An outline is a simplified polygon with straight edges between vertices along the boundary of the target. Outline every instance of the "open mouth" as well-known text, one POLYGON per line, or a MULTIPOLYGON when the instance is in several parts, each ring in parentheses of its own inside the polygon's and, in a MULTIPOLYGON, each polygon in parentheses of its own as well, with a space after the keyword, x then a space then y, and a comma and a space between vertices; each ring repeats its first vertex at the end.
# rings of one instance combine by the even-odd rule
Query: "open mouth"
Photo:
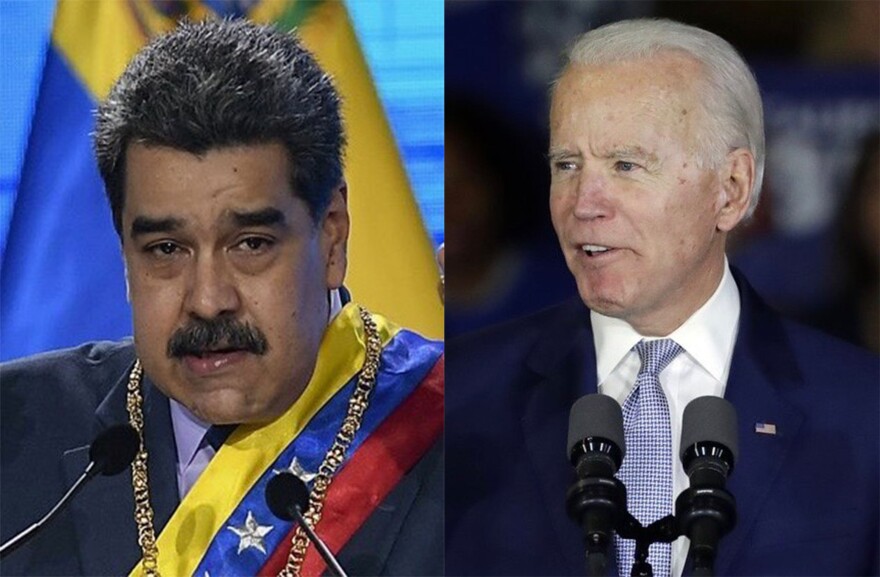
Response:
POLYGON ((604 246, 600 245, 590 244, 585 244, 580 247, 589 257, 593 257, 603 255, 611 252, 615 250, 614 248, 604 246))
POLYGON ((216 349, 185 355, 183 361, 190 371, 199 376, 208 376, 238 364, 247 358, 248 352, 242 349, 228 348, 223 349, 216 349))

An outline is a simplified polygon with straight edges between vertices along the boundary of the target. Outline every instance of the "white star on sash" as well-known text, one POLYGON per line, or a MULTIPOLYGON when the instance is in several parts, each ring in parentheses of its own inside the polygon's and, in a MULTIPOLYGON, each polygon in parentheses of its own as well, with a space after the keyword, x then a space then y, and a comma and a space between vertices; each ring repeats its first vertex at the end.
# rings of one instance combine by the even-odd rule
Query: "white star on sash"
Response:
POLYGON ((240 539, 237 553, 240 554, 244 550, 250 548, 256 549, 264 554, 267 553, 262 539, 275 527, 271 526, 262 526, 258 524, 253 515, 252 511, 249 510, 244 525, 239 527, 229 526, 226 528, 236 534, 240 539))
POLYGON ((304 468, 299 462, 296 456, 294 456, 292 462, 288 468, 281 470, 273 470, 274 473, 279 474, 286 472, 292 473, 305 483, 307 484, 315 478, 317 474, 308 472, 304 468))

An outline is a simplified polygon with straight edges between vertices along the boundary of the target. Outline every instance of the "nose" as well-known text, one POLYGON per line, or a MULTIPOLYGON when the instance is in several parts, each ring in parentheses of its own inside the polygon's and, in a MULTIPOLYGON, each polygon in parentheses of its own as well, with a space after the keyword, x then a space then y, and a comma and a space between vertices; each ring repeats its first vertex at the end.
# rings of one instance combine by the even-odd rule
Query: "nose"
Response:
POLYGON ((586 220, 592 220, 611 217, 613 208, 608 191, 608 183, 602 175, 584 171, 579 178, 574 209, 574 216, 579 219, 586 220))
POLYGON ((197 257, 192 270, 187 294, 186 305, 187 313, 193 316, 205 319, 211 319, 224 314, 236 313, 241 305, 241 299, 236 285, 222 258, 209 254, 197 257))

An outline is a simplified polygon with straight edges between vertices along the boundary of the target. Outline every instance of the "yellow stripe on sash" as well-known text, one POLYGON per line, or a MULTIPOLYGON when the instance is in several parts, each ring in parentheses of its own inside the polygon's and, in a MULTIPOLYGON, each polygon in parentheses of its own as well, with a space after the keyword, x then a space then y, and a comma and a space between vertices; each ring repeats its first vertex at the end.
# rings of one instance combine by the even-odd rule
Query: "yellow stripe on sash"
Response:
MULTIPOLYGON (((357 305, 350 303, 343 308, 327 329, 321 344, 314 373, 302 396, 280 417, 268 425, 243 425, 237 428, 211 461, 173 515, 157 540, 159 572, 165 576, 185 576, 192 575, 213 538, 249 490, 319 410, 349 381, 360 371, 365 359, 365 336, 357 305)), ((383 348, 399 331, 399 327, 379 315, 374 316, 383 348)), ((132 571, 131 576, 143 575, 143 568, 140 561, 132 571)))

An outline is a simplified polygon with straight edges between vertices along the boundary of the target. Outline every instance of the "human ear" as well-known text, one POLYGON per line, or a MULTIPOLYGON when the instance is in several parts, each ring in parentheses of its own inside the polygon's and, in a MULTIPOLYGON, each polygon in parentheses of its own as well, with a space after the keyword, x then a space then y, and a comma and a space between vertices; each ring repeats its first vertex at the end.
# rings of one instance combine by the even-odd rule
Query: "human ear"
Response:
POLYGON ((347 184, 343 181, 332 193, 330 201, 321 223, 321 235, 322 253, 325 259, 326 275, 326 282, 329 289, 339 288, 343 283, 347 267, 347 243, 349 234, 350 222, 347 204, 347 184))
POLYGON ((739 148, 732 151, 726 156, 721 173, 721 182, 722 192, 716 225, 719 231, 728 232, 737 226, 747 212, 751 197, 753 184, 755 180, 755 163, 753 155, 748 149, 739 148))

